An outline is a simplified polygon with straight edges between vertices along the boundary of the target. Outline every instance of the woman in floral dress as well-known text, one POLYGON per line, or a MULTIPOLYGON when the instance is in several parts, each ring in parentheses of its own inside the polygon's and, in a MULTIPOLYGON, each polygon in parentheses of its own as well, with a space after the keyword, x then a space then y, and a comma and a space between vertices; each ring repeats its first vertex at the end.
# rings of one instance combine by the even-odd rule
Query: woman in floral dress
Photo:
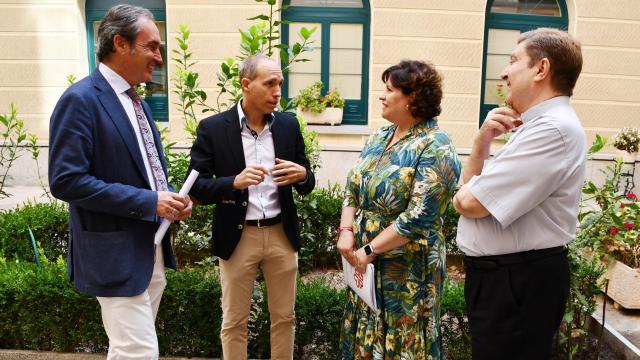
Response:
POLYGON ((362 272, 371 261, 375 266, 376 292, 379 313, 374 312, 354 292, 350 291, 341 327, 339 359, 442 359, 440 331, 440 313, 441 295, 445 273, 445 245, 442 229, 443 219, 460 174, 460 164, 449 136, 437 126, 436 116, 440 114, 440 104, 442 96, 441 78, 433 66, 419 61, 403 61, 385 70, 381 78, 387 88, 380 97, 382 104, 382 116, 393 124, 381 128, 367 142, 357 162, 348 175, 339 233, 338 250, 353 265, 362 272))

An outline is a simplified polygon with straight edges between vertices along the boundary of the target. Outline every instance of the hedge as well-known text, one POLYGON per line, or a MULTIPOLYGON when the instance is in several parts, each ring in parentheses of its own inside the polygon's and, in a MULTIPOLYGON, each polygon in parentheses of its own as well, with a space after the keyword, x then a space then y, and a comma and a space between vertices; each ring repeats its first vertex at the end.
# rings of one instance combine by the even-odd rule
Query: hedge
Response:
MULTIPOLYGON (((83 295, 74 290, 66 277, 65 263, 61 258, 55 263, 44 263, 39 269, 34 263, 0 260, 0 348, 68 352, 106 352, 109 343, 102 326, 99 305, 95 297, 83 295)), ((210 266, 206 268, 167 272, 167 285, 162 300, 156 324, 161 354, 180 356, 221 357, 219 330, 221 325, 220 286, 216 273, 210 266)), ((338 343, 338 328, 346 299, 345 292, 333 290, 320 279, 307 284, 299 281, 297 301, 296 358, 307 358, 306 354, 313 353, 321 359, 334 357, 338 343)), ((251 358, 269 358, 269 327, 267 304, 263 289, 259 287, 254 290, 254 305, 251 312, 249 354, 251 358)))
MULTIPOLYGON (((107 352, 108 340, 102 326, 99 305, 95 297, 80 294, 74 290, 67 279, 64 260, 60 258, 54 263, 44 263, 38 268, 34 263, 10 261, 0 258, 0 324, 0 348, 68 352, 107 352)), ((164 292, 156 324, 161 354, 165 356, 221 357, 219 330, 221 325, 220 286, 216 272, 211 265, 202 268, 167 272, 167 286, 164 292)), ((321 278, 308 283, 298 282, 296 302, 296 314, 295 359, 333 359, 337 353, 339 338, 339 329, 346 299, 346 290, 334 290, 321 278)), ((455 283, 446 283, 443 302, 443 338, 447 353, 456 355, 451 359, 464 359, 469 352, 470 340, 466 332, 468 328, 463 311, 462 285, 455 283)), ((269 358, 269 322, 265 289, 263 285, 255 288, 249 326, 249 358, 269 358)))

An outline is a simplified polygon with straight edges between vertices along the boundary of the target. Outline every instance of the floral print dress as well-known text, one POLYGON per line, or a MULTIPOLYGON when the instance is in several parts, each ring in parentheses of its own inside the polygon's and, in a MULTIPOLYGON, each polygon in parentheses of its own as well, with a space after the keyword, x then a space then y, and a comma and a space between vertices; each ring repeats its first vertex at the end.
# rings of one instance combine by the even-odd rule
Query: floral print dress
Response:
POLYGON ((391 225, 396 232, 410 240, 407 244, 384 253, 374 260, 377 302, 381 311, 377 315, 350 289, 341 328, 339 359, 442 359, 440 333, 440 307, 444 276, 446 251, 442 229, 443 219, 460 174, 460 164, 454 148, 448 135, 438 128, 436 120, 428 119, 413 126, 401 140, 385 150, 395 131, 396 125, 385 126, 369 139, 358 160, 348 176, 343 206, 357 208, 353 225, 357 249, 372 240, 387 227, 391 225))

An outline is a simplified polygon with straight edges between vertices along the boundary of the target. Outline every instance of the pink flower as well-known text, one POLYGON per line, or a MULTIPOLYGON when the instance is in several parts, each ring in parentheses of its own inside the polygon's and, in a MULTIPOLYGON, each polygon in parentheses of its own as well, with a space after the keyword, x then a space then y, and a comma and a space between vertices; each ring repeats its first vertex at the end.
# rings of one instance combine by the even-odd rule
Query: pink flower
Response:
POLYGON ((632 192, 629 192, 626 196, 626 197, 628 200, 637 201, 637 199, 638 199, 636 194, 632 192))
POLYGON ((612 225, 609 229, 609 231, 610 235, 615 236, 618 232, 618 231, 617 227, 613 226, 612 225))
POLYGON ((625 228, 630 230, 634 228, 634 223, 628 222, 624 222, 624 226, 625 228))

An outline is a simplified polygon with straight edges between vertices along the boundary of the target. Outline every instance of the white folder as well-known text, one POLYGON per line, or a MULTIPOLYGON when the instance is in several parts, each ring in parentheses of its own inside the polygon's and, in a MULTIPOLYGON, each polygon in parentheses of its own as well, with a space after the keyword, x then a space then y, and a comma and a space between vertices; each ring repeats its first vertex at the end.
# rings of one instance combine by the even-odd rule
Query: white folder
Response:
POLYGON ((375 287, 374 264, 368 263, 365 274, 358 272, 343 256, 342 258, 343 272, 345 281, 350 288, 375 312, 378 313, 379 311, 376 301, 375 287))

